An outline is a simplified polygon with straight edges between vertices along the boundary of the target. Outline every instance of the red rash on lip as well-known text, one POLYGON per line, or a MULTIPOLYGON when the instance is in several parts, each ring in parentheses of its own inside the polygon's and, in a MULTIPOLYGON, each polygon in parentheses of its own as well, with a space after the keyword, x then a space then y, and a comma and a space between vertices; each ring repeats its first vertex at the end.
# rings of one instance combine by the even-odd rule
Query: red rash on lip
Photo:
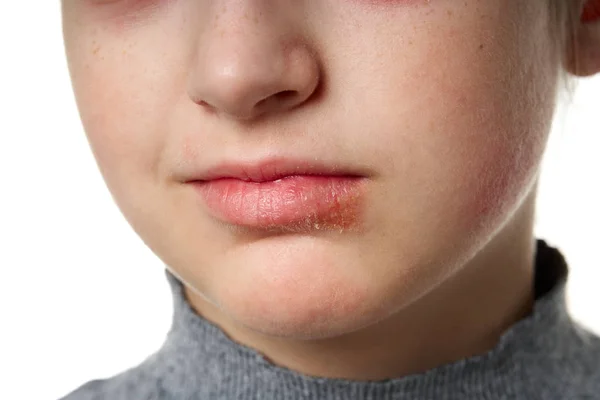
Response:
POLYGON ((362 198, 358 193, 350 191, 340 196, 334 196, 334 201, 330 204, 328 212, 309 215, 302 223, 309 226, 314 229, 341 230, 349 230, 358 225, 362 202, 362 198))
POLYGON ((240 226, 289 232, 303 232, 317 230, 353 230, 360 227, 364 203, 365 186, 362 179, 343 177, 292 176, 281 180, 261 183, 243 181, 231 178, 192 182, 198 191, 213 215, 222 220, 240 226))

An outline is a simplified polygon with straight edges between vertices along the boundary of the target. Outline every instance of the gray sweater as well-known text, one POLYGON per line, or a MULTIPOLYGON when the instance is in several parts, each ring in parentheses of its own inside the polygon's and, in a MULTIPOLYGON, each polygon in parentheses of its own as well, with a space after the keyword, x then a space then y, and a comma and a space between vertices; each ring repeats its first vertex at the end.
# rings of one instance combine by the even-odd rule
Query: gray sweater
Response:
POLYGON ((174 306, 172 325, 161 348, 136 366, 105 379, 91 380, 60 400, 151 400, 324 399, 328 400, 373 399, 465 400, 470 399, 553 400, 600 399, 600 339, 576 324, 568 314, 565 301, 565 285, 568 273, 567 263, 559 251, 538 239, 537 244, 535 286, 536 301, 533 313, 507 330, 494 349, 483 355, 468 358, 434 368, 424 373, 379 381, 357 381, 307 376, 273 364, 252 349, 232 341, 223 331, 194 312, 185 299, 180 281, 165 268, 165 273, 173 294, 174 306))

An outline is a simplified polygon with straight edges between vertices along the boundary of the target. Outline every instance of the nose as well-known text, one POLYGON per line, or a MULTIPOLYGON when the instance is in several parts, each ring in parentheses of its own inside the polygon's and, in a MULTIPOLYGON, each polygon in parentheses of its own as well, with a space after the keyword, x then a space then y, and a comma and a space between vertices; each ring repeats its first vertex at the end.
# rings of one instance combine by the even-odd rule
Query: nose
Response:
POLYGON ((251 120, 267 114, 284 112, 295 108, 307 101, 315 91, 320 81, 320 70, 316 54, 306 40, 293 31, 292 24, 284 17, 290 13, 278 12, 273 1, 237 1, 235 7, 229 7, 212 18, 198 37, 194 63, 189 83, 189 96, 193 101, 212 112, 240 120, 251 120))

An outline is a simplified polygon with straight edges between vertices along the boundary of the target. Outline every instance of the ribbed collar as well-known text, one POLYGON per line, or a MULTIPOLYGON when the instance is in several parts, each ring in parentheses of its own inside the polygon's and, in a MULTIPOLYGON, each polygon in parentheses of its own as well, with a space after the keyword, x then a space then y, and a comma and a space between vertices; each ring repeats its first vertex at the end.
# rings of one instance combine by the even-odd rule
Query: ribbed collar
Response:
POLYGON ((253 349, 233 341, 217 326, 197 314, 186 300, 181 282, 166 268, 165 272, 173 295, 174 312, 171 329, 162 348, 154 356, 167 366, 169 373, 162 385, 180 393, 181 398, 244 399, 272 398, 277 399, 386 399, 391 398, 416 399, 522 398, 516 394, 526 392, 529 381, 549 367, 548 359, 566 340, 562 340, 573 332, 572 322, 566 308, 565 295, 568 268, 564 258, 558 250, 547 245, 544 240, 538 239, 535 260, 535 302, 533 312, 506 331, 493 349, 487 353, 440 366, 423 373, 378 381, 361 381, 307 376, 273 364, 253 349))

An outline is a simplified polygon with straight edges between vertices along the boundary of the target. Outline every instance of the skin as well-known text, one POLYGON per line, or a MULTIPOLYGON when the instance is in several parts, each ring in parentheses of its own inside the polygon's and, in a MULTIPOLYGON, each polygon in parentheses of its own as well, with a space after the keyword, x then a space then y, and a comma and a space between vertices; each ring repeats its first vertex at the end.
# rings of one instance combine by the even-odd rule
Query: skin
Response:
MULTIPOLYGON (((595 20, 576 26, 583 39, 578 48, 558 48, 547 2, 514 0, 290 1, 246 0, 232 5, 223 0, 62 0, 64 37, 72 83, 84 128, 106 184, 126 219, 147 245, 186 285, 186 296, 197 312, 224 330, 233 340, 258 350, 271 362, 310 375, 374 381, 418 372, 490 350, 506 329, 531 311, 534 247, 533 226, 537 178, 552 119, 561 61, 573 73, 586 76, 598 72, 599 31, 595 20), (237 229, 212 218, 192 188, 181 180, 186 170, 207 168, 226 158, 247 159, 248 155, 314 157, 343 166, 361 166, 369 169, 363 229, 358 231, 310 230, 288 234, 237 229)), ((580 10, 584 3, 578 0, 572 6, 580 10)))

